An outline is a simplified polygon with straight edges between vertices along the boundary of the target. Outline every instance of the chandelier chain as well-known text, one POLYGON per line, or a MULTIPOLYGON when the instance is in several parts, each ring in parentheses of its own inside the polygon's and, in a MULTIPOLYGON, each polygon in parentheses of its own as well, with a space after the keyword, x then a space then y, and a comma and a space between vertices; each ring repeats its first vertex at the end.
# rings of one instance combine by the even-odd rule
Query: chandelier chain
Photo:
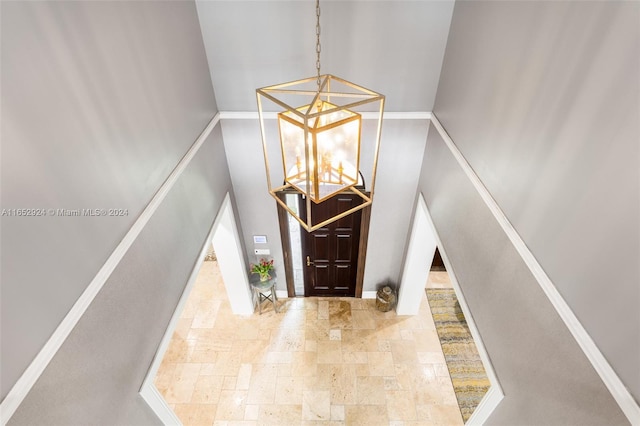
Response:
POLYGON ((320 91, 321 82, 320 71, 321 66, 320 61, 321 46, 320 39, 321 28, 320 27, 320 4, 319 0, 316 0, 316 59, 317 81, 318 91, 320 91))

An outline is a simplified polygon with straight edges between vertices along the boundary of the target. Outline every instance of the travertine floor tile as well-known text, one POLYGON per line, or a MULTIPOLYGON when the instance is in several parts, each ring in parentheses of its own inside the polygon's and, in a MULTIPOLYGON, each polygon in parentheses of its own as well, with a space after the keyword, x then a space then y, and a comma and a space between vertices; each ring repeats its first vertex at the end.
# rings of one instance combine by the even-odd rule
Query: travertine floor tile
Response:
POLYGON ((391 352, 369 352, 368 357, 369 371, 371 376, 389 376, 394 370, 394 364, 391 352))
POLYGON ((353 405, 349 406, 345 406, 345 424, 348 425, 358 426, 367 425, 376 425, 387 424, 389 420, 387 414, 386 406, 382 405, 353 405))
POLYGON ((251 378, 252 370, 252 364, 248 363, 243 363, 245 364, 241 364, 237 378, 236 389, 241 390, 247 390, 249 387, 251 378))
POLYGON ((385 382, 383 377, 376 377, 366 376, 364 377, 357 377, 357 394, 356 403, 359 405, 383 405, 386 403, 385 394, 385 382))
POLYGON ((445 271, 430 271, 428 277, 427 281, 426 288, 452 288, 452 284, 450 280, 449 274, 445 271))
POLYGON ((216 409, 217 409, 216 405, 210 404, 196 404, 191 403, 187 404, 176 404, 173 409, 175 413, 182 421, 185 426, 208 426, 212 424, 215 418, 216 409))
POLYGON ((190 402, 194 403, 209 404, 217 404, 221 390, 222 392, 224 377, 222 376, 214 376, 200 375, 196 381, 193 393, 190 402))
POLYGON ((178 319, 178 323, 174 332, 174 338, 178 338, 187 339, 190 331, 192 327, 193 318, 182 318, 182 317, 178 319))
POLYGON ((163 362, 156 376, 154 383, 156 387, 160 393, 164 394, 171 385, 174 379, 174 374, 176 367, 176 363, 167 363, 163 362))
POLYGON ((212 374, 215 375, 225 375, 223 376, 237 375, 240 367, 241 361, 236 353, 230 352, 218 352, 215 360, 212 364, 216 365, 215 366, 212 374))
POLYGON ((304 420, 311 420, 315 421, 322 420, 330 420, 331 415, 330 404, 330 391, 304 391, 303 396, 302 415, 304 420))
POLYGON ((330 329, 352 329, 352 318, 351 305, 348 301, 340 300, 330 300, 329 303, 329 313, 330 329))
POLYGON ((435 329, 435 324, 433 324, 433 329, 417 330, 413 330, 411 331, 414 337, 414 342, 416 346, 416 350, 420 352, 425 352, 434 351, 438 348, 440 348, 440 343, 438 335, 435 329))
POLYGON ((331 405, 331 410, 330 408, 331 416, 331 420, 336 421, 344 421, 345 417, 345 413, 344 406, 342 405, 331 405))
POLYGON ((306 340, 305 343, 305 351, 310 352, 317 352, 317 341, 313 340, 306 340))
POLYGON ((416 420, 416 413, 414 400, 412 391, 397 391, 386 391, 386 403, 388 416, 390 420, 398 420, 407 421, 416 420))
POLYGON ((442 351, 433 351, 431 352, 420 352, 417 354, 419 358, 419 362, 423 363, 436 364, 442 364, 447 365, 442 351))
POLYGON ((292 361, 292 352, 287 352, 271 351, 266 353, 262 361, 267 364, 290 364, 292 361))
POLYGON ((259 410, 260 406, 258 405, 252 405, 248 404, 245 409, 245 413, 244 420, 258 420, 259 414, 259 410))
POLYGON ((355 352, 372 352, 379 351, 379 340, 387 340, 376 335, 376 332, 369 330, 353 330, 343 330, 342 335, 342 339, 343 349, 355 352))
POLYGON ((173 378, 164 396, 167 402, 172 403, 189 403, 191 399, 198 378, 201 365, 200 364, 178 363, 174 371, 173 378))
POLYGON ((302 409, 301 405, 264 405, 260 407, 258 423, 262 425, 275 425, 279 426, 284 425, 296 425, 300 423, 302 419, 302 409))
POLYGON ((225 376, 223 380, 223 387, 222 385, 223 390, 232 390, 236 389, 237 376, 225 376))
POLYGON ((329 333, 329 340, 339 341, 342 340, 341 337, 341 330, 339 329, 331 329, 329 333))
POLYGON ((193 363, 210 363, 215 362, 217 356, 217 352, 213 349, 207 349, 199 350, 195 349, 188 357, 188 362, 193 363))
POLYGON ((395 364, 415 364, 418 362, 418 358, 414 342, 405 340, 395 340, 391 342, 391 351, 393 356, 393 360, 395 364))
POLYGON ((302 405, 302 393, 304 389, 304 377, 299 377, 290 376, 288 377, 277 377, 276 387, 275 404, 286 405, 294 404, 297 405, 302 405))
POLYGON ((291 375, 298 377, 308 377, 317 375, 317 370, 318 364, 317 359, 318 357, 317 352, 298 352, 293 355, 291 366, 291 375))
POLYGON ((319 341, 324 341, 329 340, 329 336, 330 328, 328 319, 308 319, 305 324, 305 333, 306 339, 314 340, 319 341))
POLYGON ((427 408, 429 415, 430 419, 433 423, 431 424, 444 426, 453 425, 462 425, 463 423, 460 411, 457 406, 445 405, 428 405, 427 408))
POLYGON ((165 354, 165 359, 169 362, 178 363, 182 363, 187 362, 189 357, 196 347, 196 341, 182 338, 175 333, 165 354))
POLYGON ((236 316, 231 311, 216 262, 205 262, 181 317, 155 381, 156 386, 185 425, 229 426, 238 425, 368 425, 462 425, 462 420, 426 299, 421 302, 420 315, 412 317, 397 317, 394 312, 377 312, 374 300, 343 298, 331 299, 325 298, 285 299, 280 301, 280 314, 265 309, 262 315, 236 316))
POLYGON ((318 302, 317 319, 320 320, 328 320, 329 318, 329 301, 327 300, 321 300, 318 302))
POLYGON ((329 367, 330 389, 331 404, 341 405, 346 404, 356 404, 356 380, 355 365, 351 364, 334 364, 329 367))
POLYGON ((276 364, 255 364, 248 392, 247 403, 250 404, 273 404, 275 399, 276 381, 278 368, 276 364))
POLYGON ((368 310, 352 310, 353 328, 356 329, 375 329, 376 325, 374 318, 368 310))
POLYGON ((343 346, 342 354, 344 363, 353 364, 368 364, 368 357, 367 352, 352 352, 344 349, 343 346))
MULTIPOLYGON (((297 327, 300 329, 277 329, 271 333, 270 345, 269 347, 271 351, 287 352, 304 351, 305 349, 305 332, 303 328, 306 323, 303 323, 297 327)), ((301 313, 305 311, 297 311, 301 313)))
POLYGON ((245 413, 247 401, 247 391, 240 391, 222 390, 220 396, 215 417, 216 420, 243 420, 245 413))
POLYGON ((342 349, 340 341, 319 341, 317 344, 317 362, 320 364, 336 364, 342 362, 342 349))
POLYGON ((442 397, 440 393, 440 388, 437 386, 432 386, 419 389, 415 389, 412 391, 414 399, 416 405, 427 405, 442 404, 442 397))

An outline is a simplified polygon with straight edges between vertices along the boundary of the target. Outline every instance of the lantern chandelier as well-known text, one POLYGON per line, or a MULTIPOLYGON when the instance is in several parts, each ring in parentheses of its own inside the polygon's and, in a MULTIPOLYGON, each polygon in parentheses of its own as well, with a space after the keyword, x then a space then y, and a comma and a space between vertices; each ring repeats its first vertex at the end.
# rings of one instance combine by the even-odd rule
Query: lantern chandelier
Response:
POLYGON ((319 0, 316 0, 316 76, 257 89, 256 94, 267 178, 268 191, 281 206, 297 219, 305 230, 311 232, 372 204, 380 140, 385 96, 330 74, 320 74, 320 13, 319 0), (334 196, 345 192, 355 194, 361 198, 361 203, 347 210, 335 212, 330 218, 314 223, 311 203, 320 203, 334 196), (286 193, 303 194, 306 204, 306 214, 301 218, 297 209, 288 206, 284 197, 286 193), (282 158, 282 174, 272 176, 268 158, 268 152, 274 153, 279 150, 282 158), (265 104, 273 103, 277 112, 277 129, 274 120, 264 120, 276 117, 265 111, 265 104), (360 169, 371 172, 370 187, 367 193, 360 169), (373 161, 372 165, 361 164, 360 158, 362 150, 373 161), (275 182, 284 181, 282 186, 272 187, 272 177, 275 182), (378 120, 367 120, 367 125, 363 127, 363 117, 378 120), (274 147, 279 141, 279 148, 274 147))

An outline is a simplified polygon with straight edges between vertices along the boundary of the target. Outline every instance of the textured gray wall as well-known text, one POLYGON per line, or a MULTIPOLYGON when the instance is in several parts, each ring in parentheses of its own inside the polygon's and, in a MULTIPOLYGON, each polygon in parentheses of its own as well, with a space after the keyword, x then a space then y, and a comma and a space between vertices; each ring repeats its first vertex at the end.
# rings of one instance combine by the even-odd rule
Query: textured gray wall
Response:
MULTIPOLYGON (((392 111, 431 111, 434 102, 454 1, 371 1, 333 0, 321 2, 322 50, 321 58, 322 72, 333 74, 387 95, 387 110, 392 111)), ((315 9, 313 1, 244 1, 240 0, 212 1, 197 1, 198 10, 213 83, 219 108, 223 111, 256 111, 255 96, 251 89, 299 79, 315 75, 315 9)))
MULTIPOLYGON (((640 4, 636 2, 456 2, 434 112, 581 322, 636 400, 640 400, 640 286, 639 171, 640 61, 640 4)), ((509 399, 529 395, 528 406, 519 406, 516 400, 501 407, 492 422, 505 424, 510 421, 587 423, 599 418, 604 423, 622 422, 609 406, 598 414, 600 404, 608 404, 606 392, 584 398, 561 370, 588 378, 592 369, 580 360, 581 354, 566 349, 557 338, 572 340, 561 323, 545 324, 540 314, 548 311, 543 299, 531 295, 536 285, 507 247, 497 241, 503 232, 490 229, 481 204, 470 199, 472 192, 465 188, 453 163, 446 167, 431 157, 439 142, 429 141, 421 186, 459 277, 472 312, 480 316, 479 327, 493 360, 501 350, 511 356, 496 370, 509 399), (517 324, 526 340, 517 339, 509 330, 517 324), (550 366, 531 367, 534 358, 543 359, 550 366), (567 415, 552 407, 563 400, 567 415), (508 386, 518 375, 522 388, 508 386), (493 318, 481 318, 490 306, 493 318), (574 370, 576 363, 584 370, 574 370), (522 369, 534 371, 535 377, 522 369)))
POLYGON ((138 392, 180 297, 217 212, 230 185, 230 180, 226 168, 224 148, 218 127, 216 128, 127 253, 10 421, 8 425, 129 425, 160 424, 138 392))
MULTIPOLYGON (((381 143, 375 189, 374 200, 371 211, 371 219, 363 288, 364 291, 375 291, 380 283, 389 280, 398 286, 403 265, 405 248, 407 246, 417 183, 421 168, 429 122, 425 120, 385 120, 383 126, 383 137, 381 143)), ((367 189, 371 183, 367 181, 367 189)), ((364 179, 369 179, 366 173, 364 179)))
MULTIPOLYGON (((284 264, 277 212, 276 202, 268 192, 265 176, 264 159, 258 120, 230 120, 222 119, 221 125, 229 169, 236 201, 239 220, 239 224, 243 231, 246 260, 248 264, 257 262, 260 258, 269 256, 255 256, 253 248, 269 248, 279 277, 285 277, 284 264), (253 235, 267 235, 268 244, 253 245, 253 235)), ((277 286, 278 290, 286 291, 286 279, 280 279, 277 286)), ((271 161, 280 159, 279 150, 270 154, 271 161)), ((272 183, 276 185, 283 181, 281 177, 272 183)))
MULTIPOLYGON (((363 291, 372 291, 376 289, 376 285, 386 279, 399 283, 404 251, 407 241, 412 209, 421 165, 428 124, 428 120, 384 120, 380 153, 372 213, 363 291)), ((267 246, 271 251, 279 275, 284 277, 283 258, 275 200, 268 194, 265 178, 264 161, 258 120, 227 119, 221 121, 226 151, 241 223, 250 263, 256 260, 252 235, 267 235, 269 242, 267 246)), ((269 153, 270 165, 275 177, 272 182, 273 187, 282 183, 281 153, 277 150, 269 153)), ((370 188, 371 165, 373 153, 362 149, 362 169, 367 189, 370 188)), ((369 134, 375 131, 375 121, 363 120, 363 134, 369 134)), ((274 120, 267 120, 267 132, 277 132, 274 120)), ((286 290, 286 284, 283 280, 278 283, 278 290, 286 290)))
MULTIPOLYGON (((89 217, 2 218, 2 393, 3 398, 35 356, 175 166, 217 111, 194 3, 190 2, 2 2, 2 208, 126 208, 130 215, 121 218, 89 217)), ((137 393, 223 197, 231 185, 219 128, 212 134, 156 212, 13 417, 12 424, 141 424, 157 422, 137 393)))
POLYGON ((429 132, 420 187, 442 242, 479 331, 505 396, 486 424, 519 425, 617 425, 628 424, 625 417, 520 256, 450 152, 436 130, 432 128, 429 132))

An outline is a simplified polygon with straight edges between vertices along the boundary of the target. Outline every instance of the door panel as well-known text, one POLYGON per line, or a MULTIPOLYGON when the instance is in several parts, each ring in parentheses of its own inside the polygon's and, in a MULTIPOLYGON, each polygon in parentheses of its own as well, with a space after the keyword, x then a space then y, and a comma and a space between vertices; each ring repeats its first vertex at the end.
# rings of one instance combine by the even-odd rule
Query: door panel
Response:
MULTIPOLYGON (((344 230, 350 230, 354 228, 354 219, 357 219, 353 215, 349 215, 342 218, 337 221, 335 225, 337 231, 344 230)), ((352 207, 354 200, 338 199, 337 202, 338 206, 336 211, 344 211, 352 207)))
POLYGON ((330 236, 327 234, 314 234, 312 237, 313 250, 314 254, 314 258, 316 262, 329 262, 330 244, 330 236))
POLYGON ((352 253, 351 240, 351 236, 347 234, 340 234, 335 236, 336 245, 335 254, 335 258, 336 262, 350 262, 352 253))
POLYGON ((352 271, 350 265, 335 265, 334 275, 335 277, 335 285, 334 287, 336 291, 348 291, 351 283, 351 273, 352 271))
POLYGON ((330 269, 328 265, 324 264, 325 265, 314 265, 315 279, 315 289, 319 291, 328 291, 329 289, 328 283, 330 282, 330 269))
MULTIPOLYGON (((355 296, 355 290, 357 275, 357 265, 360 234, 361 211, 358 211, 311 233, 302 232, 302 243, 303 259, 309 259, 308 265, 305 261, 305 296, 355 296)), ((337 213, 354 207, 361 202, 361 198, 353 194, 340 194, 319 204, 311 203, 313 222, 317 223, 333 216, 337 213)), ((300 202, 302 213, 306 215, 306 203, 301 198, 300 202)))

